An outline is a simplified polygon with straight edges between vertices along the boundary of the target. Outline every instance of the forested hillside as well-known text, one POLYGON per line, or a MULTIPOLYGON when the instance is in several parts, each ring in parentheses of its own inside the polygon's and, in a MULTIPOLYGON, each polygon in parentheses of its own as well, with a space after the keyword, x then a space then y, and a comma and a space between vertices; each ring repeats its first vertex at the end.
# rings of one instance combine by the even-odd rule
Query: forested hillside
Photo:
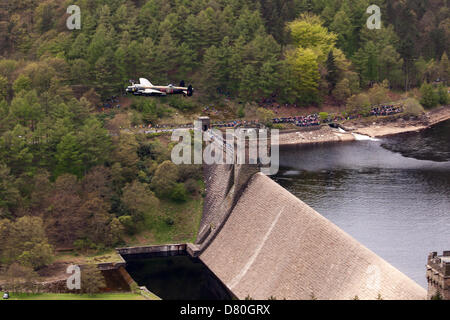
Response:
MULTIPOLYGON (((122 89, 128 80, 144 76, 156 83, 168 83, 186 79, 210 98, 220 93, 248 100, 259 99, 275 93, 283 100, 302 103, 319 102, 340 83, 337 95, 341 99, 374 83, 387 79, 394 88, 402 89, 420 85, 425 80, 431 81, 447 77, 450 22, 449 9, 446 0, 285 0, 227 0, 205 1, 200 0, 100 1, 75 1, 81 8, 81 30, 68 30, 66 26, 68 1, 4 1, 0 13, 0 55, 13 61, 3 61, 0 70, 10 86, 2 84, 9 89, 20 74, 29 77, 38 91, 48 91, 52 85, 90 85, 105 95, 114 93, 122 89), (366 27, 367 9, 372 3, 382 7, 382 30, 370 30, 366 27)), ((8 98, 14 93, 8 90, 8 98)))
MULTIPOLYGON (((298 105, 319 105, 328 97, 340 104, 350 103, 359 106, 363 91, 389 87, 394 90, 408 90, 428 82, 445 83, 449 78, 450 13, 446 0, 138 0, 88 0, 76 1, 0 0, 0 264, 9 265, 16 260, 35 269, 48 263, 55 247, 98 248, 113 247, 146 228, 158 228, 169 234, 172 226, 195 225, 196 220, 162 214, 174 203, 193 203, 201 197, 201 173, 198 168, 174 166, 169 160, 171 144, 166 141, 141 135, 110 133, 104 126, 105 118, 92 112, 104 98, 120 94, 130 79, 145 77, 158 84, 178 83, 181 79, 194 86, 196 103, 217 101, 225 97, 231 100, 251 102, 275 96, 278 101, 298 105), (367 9, 373 3, 382 8, 382 29, 370 30, 366 27, 367 9), (68 30, 66 8, 75 3, 81 8, 81 30, 68 30)), ((142 111, 158 108, 155 102, 143 102, 135 108, 142 111)), ((423 92, 429 92, 430 107, 436 103, 432 87, 425 85, 423 92)))

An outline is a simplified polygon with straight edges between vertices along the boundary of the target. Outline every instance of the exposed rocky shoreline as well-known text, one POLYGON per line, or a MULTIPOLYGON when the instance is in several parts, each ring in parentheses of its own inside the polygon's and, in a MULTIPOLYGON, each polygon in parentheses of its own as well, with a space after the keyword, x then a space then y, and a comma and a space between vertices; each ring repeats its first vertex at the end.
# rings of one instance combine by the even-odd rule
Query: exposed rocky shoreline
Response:
POLYGON ((354 133, 368 136, 373 138, 378 137, 383 137, 402 133, 420 131, 436 124, 450 119, 450 106, 445 106, 430 111, 419 117, 415 118, 406 119, 402 117, 391 118, 391 117, 378 118, 369 124, 368 119, 348 121, 340 124, 340 129, 332 128, 328 126, 323 126, 317 129, 307 131, 303 130, 283 132, 280 132, 279 146, 293 146, 308 145, 322 143, 340 142, 357 140, 353 134, 354 133))

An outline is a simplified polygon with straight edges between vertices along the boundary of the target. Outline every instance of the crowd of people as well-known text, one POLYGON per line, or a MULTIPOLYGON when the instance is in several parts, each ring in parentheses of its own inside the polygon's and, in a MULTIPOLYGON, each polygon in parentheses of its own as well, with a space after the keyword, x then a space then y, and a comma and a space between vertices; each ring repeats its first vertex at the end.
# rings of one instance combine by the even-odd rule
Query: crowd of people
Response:
MULTIPOLYGON (((272 124, 293 124, 299 127, 309 127, 318 126, 322 123, 331 123, 345 120, 349 120, 357 118, 362 116, 350 116, 344 117, 340 115, 329 116, 328 118, 324 119, 320 118, 319 114, 315 113, 304 116, 293 116, 276 118, 272 119, 272 124)), ((244 120, 236 119, 238 120, 222 121, 218 121, 211 123, 211 126, 217 128, 234 128, 240 126, 259 126, 259 120, 244 120)), ((173 130, 174 125, 166 124, 157 124, 155 125, 150 124, 146 125, 135 125, 134 129, 152 129, 152 132, 161 132, 173 130)), ((376 112, 376 115, 387 115, 400 112, 398 108, 391 109, 386 107, 382 110, 378 108, 374 108, 373 112, 376 112)), ((176 125, 177 128, 193 128, 193 124, 191 123, 186 124, 176 125)))
POLYGON ((257 120, 245 121, 247 120, 233 120, 231 121, 219 121, 212 124, 213 127, 224 128, 233 128, 240 125, 247 126, 247 125, 254 126, 258 125, 259 121, 257 120))
POLYGON ((187 124, 179 124, 175 125, 171 124, 154 124, 156 125, 148 124, 143 124, 131 126, 135 129, 144 129, 146 128, 151 129, 149 128, 155 129, 159 129, 163 130, 177 128, 193 128, 193 124, 191 123, 187 124))
MULTIPOLYGON (((315 126, 320 125, 321 122, 318 114, 313 114, 305 116, 296 116, 277 118, 272 119, 272 124, 284 124, 291 123, 296 125, 300 127, 304 127, 315 126)), ((243 126, 257 126, 260 122, 257 120, 249 120, 251 121, 243 120, 234 120, 230 121, 219 121, 212 124, 213 127, 224 128, 231 128, 242 125, 243 126)))
POLYGON ((371 109, 370 115, 375 116, 386 116, 396 114, 403 112, 403 108, 401 107, 397 107, 393 105, 380 105, 382 106, 375 107, 371 109))
MULTIPOLYGON (((309 127, 318 126, 322 123, 331 123, 345 120, 349 120, 362 117, 361 115, 357 116, 352 115, 346 116, 336 115, 330 115, 327 119, 322 119, 318 113, 314 113, 306 116, 299 116, 279 117, 272 119, 272 124, 293 124, 298 127, 309 127)), ((259 120, 238 120, 222 121, 217 121, 211 124, 212 127, 221 128, 234 128, 238 126, 259 126, 259 120)), ((370 116, 387 116, 403 112, 403 108, 400 106, 388 105, 380 105, 382 106, 373 107, 370 112, 370 116)), ((173 129, 175 125, 163 124, 148 124, 146 125, 135 125, 134 129, 152 129, 151 132, 169 131, 173 129)), ((120 108, 119 100, 119 96, 112 96, 103 103, 101 107, 103 112, 106 109, 120 108)), ((275 97, 267 99, 263 99, 259 102, 259 106, 267 108, 270 107, 280 108, 281 104, 277 103, 275 97)), ((212 106, 207 106, 201 111, 204 113, 215 115, 221 112, 221 111, 212 106)), ((176 125, 177 128, 193 128, 193 123, 176 125)), ((283 107, 296 107, 296 105, 289 105, 287 104, 283 107)))
POLYGON ((111 96, 111 97, 106 99, 106 101, 102 104, 101 108, 103 112, 104 111, 107 109, 111 109, 115 108, 120 109, 119 98, 118 96, 111 96))
POLYGON ((302 127, 316 126, 320 125, 320 121, 319 116, 317 113, 305 116, 297 116, 278 118, 272 119, 273 124, 290 123, 297 125, 295 126, 302 127))

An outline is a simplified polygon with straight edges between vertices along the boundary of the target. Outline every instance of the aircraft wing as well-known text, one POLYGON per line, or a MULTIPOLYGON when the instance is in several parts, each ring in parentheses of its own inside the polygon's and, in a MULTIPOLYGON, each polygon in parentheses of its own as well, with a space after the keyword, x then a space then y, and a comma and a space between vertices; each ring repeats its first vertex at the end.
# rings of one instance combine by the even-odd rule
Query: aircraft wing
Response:
POLYGON ((153 86, 151 82, 148 80, 144 78, 139 78, 140 84, 143 86, 149 87, 153 86))
POLYGON ((146 89, 142 92, 144 92, 144 94, 154 94, 164 95, 166 94, 158 90, 152 89, 146 89))

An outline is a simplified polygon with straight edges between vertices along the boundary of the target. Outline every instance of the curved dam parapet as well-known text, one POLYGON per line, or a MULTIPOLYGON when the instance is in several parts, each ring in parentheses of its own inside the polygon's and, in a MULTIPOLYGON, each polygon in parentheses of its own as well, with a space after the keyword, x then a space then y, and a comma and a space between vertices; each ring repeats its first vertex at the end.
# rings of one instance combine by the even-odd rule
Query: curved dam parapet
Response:
POLYGON ((249 296, 254 299, 265 299, 272 297, 279 299, 352 299, 356 296, 361 299, 426 299, 426 291, 413 281, 293 195, 266 176, 260 173, 254 174, 249 180, 245 178, 246 186, 240 193, 233 192, 233 181, 239 181, 230 171, 224 168, 218 169, 210 168, 212 176, 206 178, 218 180, 209 184, 208 194, 214 195, 205 207, 203 226, 216 221, 223 224, 215 227, 214 231, 204 235, 200 258, 238 299, 244 299, 249 296))

